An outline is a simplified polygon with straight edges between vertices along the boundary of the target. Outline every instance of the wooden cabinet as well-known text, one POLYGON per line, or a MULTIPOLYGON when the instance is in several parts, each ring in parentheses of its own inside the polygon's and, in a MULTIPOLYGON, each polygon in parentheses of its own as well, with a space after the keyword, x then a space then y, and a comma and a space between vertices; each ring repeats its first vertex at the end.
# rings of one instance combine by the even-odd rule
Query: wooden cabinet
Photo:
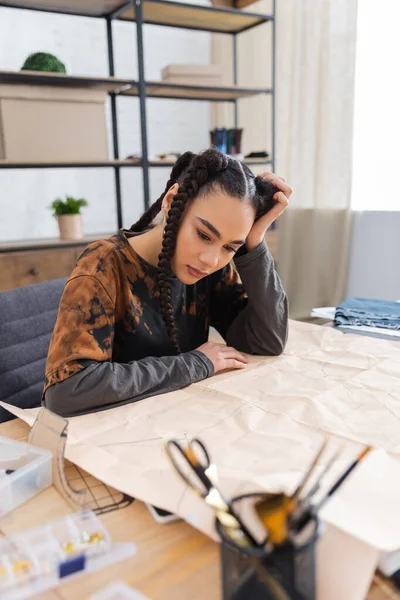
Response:
POLYGON ((76 262, 77 254, 76 248, 61 248, 63 249, 41 250, 0 253, 0 292, 14 288, 28 285, 44 281, 68 276, 72 271, 76 262))
POLYGON ((87 237, 78 242, 55 240, 40 241, 36 242, 4 243, 0 244, 0 292, 48 280, 66 277, 70 275, 75 266, 77 259, 85 247, 94 240, 111 236, 107 234, 87 237))

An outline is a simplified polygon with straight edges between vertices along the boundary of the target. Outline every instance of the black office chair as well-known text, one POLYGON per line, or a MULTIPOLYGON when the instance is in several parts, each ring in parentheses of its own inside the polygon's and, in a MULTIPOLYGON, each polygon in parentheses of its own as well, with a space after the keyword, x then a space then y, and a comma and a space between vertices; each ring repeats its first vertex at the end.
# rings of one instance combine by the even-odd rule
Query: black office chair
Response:
MULTIPOLYGON (((0 293, 0 400, 21 408, 32 408, 40 406, 44 380, 46 359, 51 336, 57 315, 60 299, 67 279, 57 279, 0 293)), ((13 415, 0 406, 0 423, 13 419, 13 415)))

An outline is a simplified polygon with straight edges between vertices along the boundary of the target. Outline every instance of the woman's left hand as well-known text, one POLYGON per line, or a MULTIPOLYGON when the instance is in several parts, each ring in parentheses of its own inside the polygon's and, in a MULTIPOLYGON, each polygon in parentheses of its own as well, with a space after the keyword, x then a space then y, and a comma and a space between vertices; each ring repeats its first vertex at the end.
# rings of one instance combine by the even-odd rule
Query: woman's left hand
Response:
POLYGON ((284 178, 270 172, 265 172, 259 176, 270 181, 279 190, 273 197, 275 204, 273 208, 255 222, 248 235, 246 241, 246 245, 248 252, 254 249, 264 240, 266 232, 273 222, 282 214, 289 204, 289 198, 293 191, 284 178))

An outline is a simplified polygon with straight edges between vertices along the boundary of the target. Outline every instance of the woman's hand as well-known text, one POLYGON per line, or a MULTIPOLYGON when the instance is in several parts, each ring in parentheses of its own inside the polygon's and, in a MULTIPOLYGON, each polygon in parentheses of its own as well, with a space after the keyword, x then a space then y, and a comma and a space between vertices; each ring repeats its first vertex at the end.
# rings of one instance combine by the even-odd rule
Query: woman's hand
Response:
POLYGON ((214 367, 215 373, 227 369, 241 369, 247 366, 248 360, 245 355, 233 348, 221 343, 207 342, 196 349, 203 353, 213 363, 214 367))
POLYGON ((246 240, 246 245, 248 252, 254 249, 263 241, 266 232, 273 222, 282 214, 289 204, 288 200, 293 191, 284 178, 270 172, 265 172, 259 176, 269 181, 280 190, 273 196, 275 203, 273 208, 255 222, 246 240))

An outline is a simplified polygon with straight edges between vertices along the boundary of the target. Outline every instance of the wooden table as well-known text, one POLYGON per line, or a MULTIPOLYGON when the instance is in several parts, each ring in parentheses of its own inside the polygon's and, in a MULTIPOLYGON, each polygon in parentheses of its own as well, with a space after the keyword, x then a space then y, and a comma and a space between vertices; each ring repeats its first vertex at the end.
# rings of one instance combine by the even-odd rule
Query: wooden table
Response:
MULTIPOLYGON (((40 600, 84 600, 116 579, 123 580, 154 600, 218 600, 221 596, 220 590, 219 557, 218 545, 207 537, 182 521, 160 525, 155 522, 144 504, 135 500, 130 506, 101 516, 102 521, 114 540, 134 542, 137 546, 137 554, 133 557, 89 575, 83 575, 68 583, 64 583, 55 590, 40 595, 40 600)), ((7 534, 43 524, 52 519, 74 511, 53 486, 39 494, 27 503, 0 519, 0 533, 7 534)), ((0 434, 25 442, 30 427, 19 419, 0 425, 0 434)))
MULTIPOLYGON (((133 557, 94 573, 82 576, 61 585, 56 589, 40 595, 40 600, 84 600, 116 579, 125 581, 153 600, 221 600, 219 554, 218 545, 201 533, 182 521, 162 525, 155 522, 142 502, 134 501, 130 506, 101 516, 102 521, 115 541, 134 541, 137 546, 137 554, 133 557)), ((39 525, 73 511, 53 486, 4 517, 0 519, 0 534, 5 535, 39 525)), ((29 426, 19 419, 0 425, 0 434, 25 442, 29 431, 29 426)), ((389 595, 373 584, 367 600, 384 600, 400 598, 397 594, 389 595)))

